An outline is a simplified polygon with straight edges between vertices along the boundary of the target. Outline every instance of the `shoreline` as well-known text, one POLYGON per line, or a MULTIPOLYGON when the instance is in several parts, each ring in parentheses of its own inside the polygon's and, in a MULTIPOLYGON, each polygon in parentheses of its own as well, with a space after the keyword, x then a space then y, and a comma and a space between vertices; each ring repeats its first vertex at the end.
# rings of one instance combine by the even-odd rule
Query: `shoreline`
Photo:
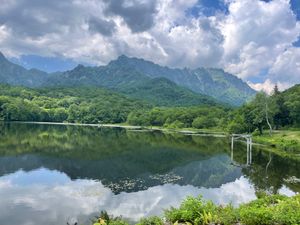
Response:
POLYGON ((208 136, 219 137, 227 137, 230 135, 227 133, 213 130, 209 131, 205 130, 189 130, 188 128, 184 129, 170 129, 161 127, 143 126, 138 126, 122 124, 94 124, 78 123, 56 122, 46 122, 24 121, 2 121, 5 123, 9 123, 30 124, 50 125, 71 126, 76 126, 95 127, 116 128, 121 128, 134 131, 160 131, 166 133, 180 133, 186 135, 208 136))
MULTIPOLYGON (((125 129, 129 131, 140 132, 144 132, 159 131, 165 133, 176 133, 184 135, 199 136, 208 137, 225 138, 229 138, 230 134, 226 132, 219 131, 213 130, 199 130, 192 128, 193 129, 187 128, 178 128, 172 129, 160 127, 152 126, 138 126, 123 124, 92 124, 78 123, 56 122, 46 122, 24 121, 0 121, 0 122, 7 123, 31 124, 49 125, 68 126, 79 126, 103 128, 120 128, 125 129)), ((253 145, 257 146, 261 146, 264 151, 272 152, 272 153, 286 157, 295 159, 300 160, 300 154, 290 153, 276 144, 277 143, 272 143, 259 140, 259 137, 253 135, 253 145)), ((238 140, 243 142, 243 140, 238 140)))
POLYGON ((50 125, 55 125, 72 126, 81 126, 98 127, 107 127, 116 128, 133 129, 140 129, 143 127, 139 126, 124 125, 118 124, 92 124, 78 123, 74 123, 56 122, 44 122, 26 121, 11 121, 7 123, 14 123, 29 124, 33 124, 50 125))

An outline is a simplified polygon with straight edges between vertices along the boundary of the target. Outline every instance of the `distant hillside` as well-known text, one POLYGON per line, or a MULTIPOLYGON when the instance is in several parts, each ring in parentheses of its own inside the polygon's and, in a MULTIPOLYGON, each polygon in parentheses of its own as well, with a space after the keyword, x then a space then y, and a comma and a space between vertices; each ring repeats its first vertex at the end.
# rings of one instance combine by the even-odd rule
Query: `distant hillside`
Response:
POLYGON ((199 94, 177 85, 173 82, 165 78, 155 78, 141 84, 131 87, 125 87, 120 89, 120 91, 128 96, 138 99, 145 100, 159 106, 180 106, 203 105, 217 105, 216 100, 211 97, 199 94))
POLYGON ((28 70, 16 64, 12 63, 6 59, 2 53, 0 51, 0 83, 5 83, 13 85, 21 85, 31 87, 37 87, 44 83, 48 76, 49 75, 45 72, 38 70, 34 69, 28 70))
POLYGON ((27 70, 22 67, 10 62, 1 54, 0 57, 0 83, 7 83, 13 85, 21 85, 29 87, 78 86, 85 86, 104 87, 131 97, 148 101, 150 103, 162 106, 179 106, 202 105, 215 105, 218 101, 237 106, 242 104, 254 95, 255 91, 244 82, 233 75, 226 73, 222 70, 218 69, 209 69, 201 68, 193 70, 187 69, 174 69, 160 66, 151 62, 140 59, 121 56, 117 59, 112 61, 106 66, 94 67, 87 67, 79 65, 72 70, 59 73, 50 74, 37 70, 27 70))

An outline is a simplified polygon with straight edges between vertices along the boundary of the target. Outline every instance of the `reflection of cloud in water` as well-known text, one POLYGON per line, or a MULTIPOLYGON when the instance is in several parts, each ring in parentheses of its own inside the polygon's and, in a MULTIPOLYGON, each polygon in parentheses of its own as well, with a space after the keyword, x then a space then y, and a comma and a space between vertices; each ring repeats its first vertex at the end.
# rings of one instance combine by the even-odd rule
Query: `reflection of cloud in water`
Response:
POLYGON ((20 171, 0 178, 0 194, 1 198, 0 207, 0 225, 21 224, 41 224, 45 225, 56 224, 64 224, 68 217, 88 218, 94 213, 104 209, 110 213, 116 215, 121 215, 132 220, 137 220, 143 216, 147 216, 161 213, 163 209, 173 206, 178 206, 181 201, 188 195, 196 196, 202 194, 206 199, 210 199, 219 204, 224 204, 230 202, 236 205, 245 202, 249 201, 255 198, 254 188, 251 186, 246 178, 241 177, 233 182, 225 184, 218 188, 197 188, 190 185, 184 186, 169 184, 152 187, 146 190, 133 193, 127 193, 123 192, 115 196, 110 189, 103 186, 101 182, 86 180, 79 180, 71 181, 65 174, 55 171, 50 171, 45 169, 41 169, 27 173, 20 171), (51 184, 44 179, 37 179, 45 176, 50 180, 57 180, 57 182, 51 182, 51 184), (30 182, 23 182, 28 178, 30 182))
POLYGON ((296 192, 291 191, 287 186, 283 185, 278 191, 279 194, 285 195, 290 197, 296 194, 294 193, 296 192))

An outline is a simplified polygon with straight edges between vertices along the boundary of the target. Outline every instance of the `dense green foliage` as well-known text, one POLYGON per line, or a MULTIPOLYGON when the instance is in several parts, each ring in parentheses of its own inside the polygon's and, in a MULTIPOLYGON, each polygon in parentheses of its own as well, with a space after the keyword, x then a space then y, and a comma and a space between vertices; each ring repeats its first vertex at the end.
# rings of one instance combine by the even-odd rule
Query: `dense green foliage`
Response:
POLYGON ((139 225, 163 225, 164 223, 162 219, 160 217, 156 216, 150 216, 152 217, 143 218, 136 224, 139 225))
POLYGON ((272 196, 266 196, 249 203, 241 206, 239 210, 240 220, 243 224, 251 225, 266 224, 266 225, 271 224, 287 224, 296 225, 300 223, 300 195, 293 197, 289 198, 285 196, 277 195, 272 196))
POLYGON ((67 88, 35 89, 31 89, 19 87, 14 87, 6 85, 0 85, 0 120, 11 121, 30 121, 61 122, 65 121, 83 123, 121 123, 126 121, 129 113, 138 109, 150 107, 147 104, 129 99, 125 97, 103 89, 95 88, 67 88))
MULTIPOLYGON (((226 130, 230 133, 247 133, 262 134, 265 129, 269 129, 266 118, 266 101, 267 103, 267 109, 268 119, 272 128, 280 128, 299 127, 298 118, 300 115, 298 110, 293 110, 289 107, 286 107, 281 110, 274 103, 275 96, 269 97, 263 93, 258 93, 255 99, 242 107, 237 109, 233 109, 224 107, 188 107, 166 108, 154 108, 136 111, 129 114, 127 122, 133 125, 156 126, 163 126, 167 128, 187 128, 206 129, 210 128, 226 130), (288 116, 285 112, 289 112, 288 116), (284 114, 284 117, 279 115, 284 114)), ((296 105, 290 101, 283 101, 284 104, 296 105)), ((291 98, 295 101, 296 98, 291 98)), ((280 96, 284 94, 283 92, 280 96)))
POLYGON ((181 128, 186 127, 203 128, 222 127, 223 119, 226 115, 229 110, 223 107, 178 107, 176 108, 155 108, 131 112, 128 117, 128 123, 133 125, 156 126, 163 126, 167 128, 181 128))
POLYGON ((252 101, 235 110, 231 111, 227 117, 225 117, 225 126, 230 133, 250 133, 254 134, 254 140, 259 143, 268 144, 281 149, 283 154, 287 154, 294 155, 294 157, 299 157, 300 149, 300 140, 298 131, 300 127, 300 85, 295 85, 295 86, 283 92, 279 92, 277 87, 275 86, 273 93, 269 96, 262 92, 258 93, 252 101), (290 131, 283 131, 288 130, 290 131))
MULTIPOLYGON (((300 127, 300 85, 297 85, 281 94, 276 88, 273 95, 269 96, 263 93, 258 93, 252 101, 239 108, 234 109, 219 105, 213 106, 213 102, 208 101, 206 105, 187 107, 156 107, 140 101, 131 99, 104 89, 83 87, 31 89, 20 87, 14 87, 6 85, 0 85, 0 119, 8 121, 38 121, 92 123, 122 123, 126 122, 131 125, 152 126, 159 126, 169 128, 188 128, 205 129, 212 128, 225 130, 231 133, 250 133, 254 132, 262 134, 265 129, 273 128, 274 129, 300 127)), ((168 81, 158 79, 163 81, 163 87, 157 87, 160 91, 155 91, 156 94, 149 94, 146 86, 142 87, 144 99, 154 95, 156 105, 169 105, 165 102, 169 100, 172 105, 175 101, 180 105, 184 105, 185 98, 181 99, 175 94, 170 96, 161 91, 165 89, 166 84, 170 85, 168 81)), ((195 99, 195 104, 198 102, 205 102, 205 99, 199 99, 189 96, 188 98, 195 99)))
POLYGON ((280 120, 278 121, 281 122, 277 125, 288 125, 290 124, 297 127, 300 127, 300 86, 299 84, 285 91, 281 94, 275 96, 277 99, 278 111, 280 120))
POLYGON ((106 211, 101 211, 100 215, 93 220, 92 220, 93 225, 129 225, 129 223, 124 220, 122 220, 122 217, 117 217, 109 216, 106 211))
MULTIPOLYGON (((34 89, 4 85, 0 85, 0 120, 11 121, 33 121, 56 122, 101 123, 122 123, 127 121, 130 125, 157 126, 163 126, 171 128, 184 127, 207 128, 220 126, 221 118, 223 118, 228 110, 222 106, 209 106, 166 108, 154 108, 150 105, 137 100, 133 100, 123 96, 104 89, 96 88, 79 87, 75 88, 56 88, 34 89)), ((181 99, 176 95, 167 97, 174 99, 169 101, 177 102, 184 105, 185 98, 181 99)), ((164 93, 157 91, 157 98, 158 104, 164 104, 166 98, 160 97, 164 93)), ((196 98, 188 97, 198 102, 204 102, 206 101, 196 98)), ((213 103, 208 101, 208 105, 213 103)))
MULTIPOLYGON (((203 200, 201 196, 197 197, 198 198, 189 197, 181 203, 180 208, 172 208, 165 211, 164 219, 157 217, 142 218, 136 225, 156 225, 171 224, 175 225, 179 224, 194 225, 214 225, 218 224, 227 225, 233 225, 237 224, 246 225, 275 225, 279 224, 290 225, 300 225, 300 194, 292 197, 288 197, 280 195, 263 195, 262 197, 249 203, 241 205, 240 207, 236 208, 230 205, 224 206, 218 206, 211 202, 203 200)), ((104 217, 102 212, 99 218, 103 225, 110 224, 111 220, 104 217)), ((121 225, 127 223, 121 220, 115 220, 121 225)))
POLYGON ((254 132, 256 129, 261 135, 264 129, 269 129, 268 121, 273 129, 288 128, 300 128, 300 85, 295 85, 295 86, 281 93, 278 90, 276 86, 272 95, 268 96, 264 93, 258 93, 253 100, 237 110, 229 116, 229 123, 228 127, 230 132, 254 132))

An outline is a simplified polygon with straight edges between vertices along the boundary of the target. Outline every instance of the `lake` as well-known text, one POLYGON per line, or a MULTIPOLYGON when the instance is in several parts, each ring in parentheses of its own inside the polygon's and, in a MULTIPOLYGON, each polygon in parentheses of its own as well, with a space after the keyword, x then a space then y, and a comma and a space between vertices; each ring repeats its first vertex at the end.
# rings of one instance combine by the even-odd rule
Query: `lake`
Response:
POLYGON ((117 216, 121 215, 130 221, 136 221, 141 217, 153 215, 161 215, 164 209, 177 205, 188 196, 196 196, 200 195, 218 204, 231 203, 236 206, 250 201, 256 198, 256 193, 262 190, 271 193, 280 193, 288 195, 292 195, 300 191, 300 183, 293 182, 293 178, 300 178, 300 166, 298 161, 291 160, 274 155, 254 146, 252 153, 252 161, 250 165, 246 165, 247 161, 246 145, 241 142, 236 142, 232 153, 230 147, 230 142, 229 138, 212 137, 174 133, 163 133, 159 131, 128 130, 120 128, 111 128, 80 126, 50 125, 13 123, 0 123, 0 225, 7 225, 18 224, 23 225, 64 225, 67 221, 78 220, 80 224, 89 224, 89 220, 102 210, 107 210, 109 214, 117 216))

